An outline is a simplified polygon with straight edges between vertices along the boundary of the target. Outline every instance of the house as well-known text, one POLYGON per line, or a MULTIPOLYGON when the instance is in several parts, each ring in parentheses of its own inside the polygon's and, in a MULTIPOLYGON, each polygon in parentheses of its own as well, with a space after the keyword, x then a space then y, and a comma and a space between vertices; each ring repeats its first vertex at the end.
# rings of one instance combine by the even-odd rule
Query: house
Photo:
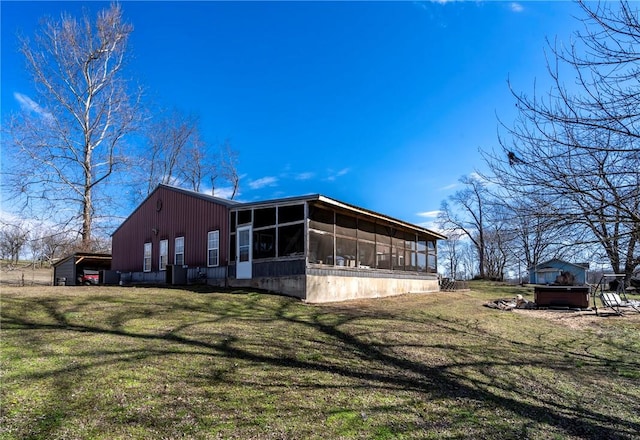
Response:
POLYGON ((529 278, 531 284, 555 284, 558 276, 563 272, 567 272, 573 275, 574 279, 573 284, 580 285, 586 284, 587 276, 587 271, 589 268, 589 263, 572 263, 559 259, 551 259, 551 260, 541 263, 529 269, 529 278))
POLYGON ((111 260, 111 254, 76 252, 58 261, 53 264, 53 271, 54 285, 69 285, 98 284, 100 273, 110 270, 111 260))
POLYGON ((312 303, 393 295, 411 292, 439 291, 437 268, 437 240, 447 237, 424 228, 318 194, 247 203, 240 203, 166 185, 159 185, 134 211, 112 235, 112 269, 120 272, 122 282, 183 284, 200 281, 219 286, 256 288, 297 297, 312 303))

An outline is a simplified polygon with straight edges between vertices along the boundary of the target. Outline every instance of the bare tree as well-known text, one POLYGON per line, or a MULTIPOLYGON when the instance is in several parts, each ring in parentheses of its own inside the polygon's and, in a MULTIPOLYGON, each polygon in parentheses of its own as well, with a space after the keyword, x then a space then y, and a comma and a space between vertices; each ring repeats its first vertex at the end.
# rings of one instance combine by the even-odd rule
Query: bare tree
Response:
POLYGON ((448 276, 454 279, 460 279, 460 272, 462 245, 463 234, 453 230, 446 233, 447 238, 448 239, 438 243, 438 255, 440 262, 440 267, 444 268, 448 276))
MULTIPOLYGON (((238 171, 238 153, 231 146, 230 142, 226 140, 220 149, 220 160, 219 164, 220 176, 231 185, 231 191, 229 199, 233 200, 236 196, 239 190, 240 178, 238 171)), ((212 186, 212 194, 214 193, 213 184, 212 186)))
POLYGON ((58 259, 73 252, 76 248, 78 244, 66 231, 45 224, 41 224, 31 228, 31 232, 29 238, 29 243, 34 261, 39 261, 42 263, 52 264, 58 259))
POLYGON ((581 3, 587 17, 583 20, 584 30, 576 33, 575 39, 568 48, 550 43, 551 55, 548 70, 553 86, 547 93, 530 96, 512 90, 520 113, 513 126, 502 125, 506 132, 500 139, 501 151, 484 153, 493 175, 492 180, 507 192, 512 199, 521 201, 519 212, 523 215, 571 233, 571 243, 581 245, 599 244, 605 252, 614 271, 630 275, 640 262, 638 244, 640 237, 640 122, 640 67, 640 25, 637 12, 627 2, 598 4, 594 7, 581 3), (565 84, 565 77, 576 79, 569 87, 565 84))
POLYGON ((28 240, 29 231, 21 221, 16 223, 4 223, 0 228, 0 252, 4 258, 8 258, 13 263, 18 263, 23 249, 28 240))
POLYGON ((81 20, 64 14, 59 21, 47 19, 33 41, 22 39, 21 50, 26 60, 27 68, 34 82, 37 95, 33 98, 22 96, 27 108, 11 118, 7 125, 7 144, 14 157, 5 173, 4 186, 22 206, 40 217, 53 213, 55 222, 75 228, 80 234, 83 248, 90 249, 92 241, 93 220, 98 216, 96 198, 101 189, 106 194, 110 177, 124 164, 123 146, 126 136, 135 128, 140 92, 130 96, 123 75, 127 41, 133 27, 123 21, 121 6, 113 3, 110 8, 100 11, 94 21, 85 13, 81 20))
POLYGON ((199 176, 203 158, 197 118, 193 116, 184 114, 176 110, 165 113, 155 119, 146 130, 146 135, 149 148, 149 152, 146 166, 142 168, 146 175, 147 185, 146 194, 150 193, 159 184, 173 184, 179 186, 188 183, 195 190, 199 189, 200 181, 199 176), (191 170, 197 170, 195 176, 191 170))
POLYGON ((195 116, 185 114, 177 110, 173 110, 160 116, 146 128, 146 134, 149 154, 142 161, 140 168, 143 174, 141 179, 146 182, 144 193, 140 196, 145 197, 153 191, 158 184, 169 184, 200 191, 205 183, 210 183, 212 194, 216 194, 216 183, 220 177, 231 185, 230 198, 232 199, 236 196, 239 186, 239 177, 237 169, 237 162, 238 154, 231 146, 230 142, 226 141, 217 149, 208 145, 201 137, 198 120, 195 116))
POLYGON ((479 178, 464 176, 459 180, 465 187, 449 197, 449 201, 442 201, 438 222, 441 229, 458 231, 466 236, 474 245, 478 255, 479 276, 485 279, 485 233, 487 226, 486 212, 489 202, 489 193, 484 183, 479 178))

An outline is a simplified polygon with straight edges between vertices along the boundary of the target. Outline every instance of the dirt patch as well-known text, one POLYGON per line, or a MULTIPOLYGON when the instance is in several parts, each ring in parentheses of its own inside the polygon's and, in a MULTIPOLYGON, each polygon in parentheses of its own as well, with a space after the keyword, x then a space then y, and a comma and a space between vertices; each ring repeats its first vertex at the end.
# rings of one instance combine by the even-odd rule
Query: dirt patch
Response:
POLYGON ((513 312, 548 320, 565 326, 574 329, 584 329, 601 324, 604 319, 622 319, 640 324, 640 313, 630 311, 622 316, 618 315, 609 309, 604 309, 598 308, 598 314, 593 310, 578 311, 562 310, 532 310, 512 309, 513 312))

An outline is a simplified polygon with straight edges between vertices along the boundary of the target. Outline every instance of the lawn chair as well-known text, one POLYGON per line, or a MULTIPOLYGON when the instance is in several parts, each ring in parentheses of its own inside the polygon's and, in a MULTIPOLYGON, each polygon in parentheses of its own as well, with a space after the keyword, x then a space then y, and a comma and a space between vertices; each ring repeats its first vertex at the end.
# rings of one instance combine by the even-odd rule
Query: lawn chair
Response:
POLYGON ((624 274, 604 274, 596 287, 594 294, 594 307, 596 311, 596 314, 598 314, 597 306, 595 302, 595 295, 598 288, 600 289, 599 297, 601 302, 604 307, 612 309, 617 315, 623 315, 622 309, 630 308, 640 313, 640 301, 627 299, 626 294, 624 278, 624 274), (605 286, 609 287, 612 284, 606 281, 612 278, 616 281, 615 286, 616 291, 605 291, 605 286))
POLYGON ((618 314, 622 315, 622 311, 619 309, 629 307, 636 311, 640 312, 640 301, 634 300, 623 300, 617 293, 611 292, 604 292, 600 294, 600 298, 603 306, 613 309, 618 314))

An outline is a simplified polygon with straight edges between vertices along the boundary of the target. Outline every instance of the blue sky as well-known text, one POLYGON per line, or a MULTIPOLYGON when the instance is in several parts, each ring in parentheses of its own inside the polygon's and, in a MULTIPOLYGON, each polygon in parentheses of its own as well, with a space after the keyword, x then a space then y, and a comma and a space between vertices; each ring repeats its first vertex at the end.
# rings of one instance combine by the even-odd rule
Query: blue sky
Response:
MULTIPOLYGON (((444 199, 456 189, 457 179, 484 167, 478 149, 497 147, 498 116, 506 122, 513 121, 515 106, 506 82, 509 78, 518 90, 532 92, 535 79, 539 88, 546 83, 545 38, 567 41, 571 31, 579 28, 580 7, 571 2, 122 2, 125 18, 135 27, 130 42, 131 59, 125 74, 146 87, 148 96, 163 105, 199 115, 204 139, 214 146, 227 138, 239 153, 239 171, 242 176, 239 200, 246 201, 318 193, 418 224, 427 224, 444 199)), ((42 15, 58 18, 63 11, 79 15, 83 7, 93 11, 109 6, 101 2, 1 2, 1 105, 3 117, 20 107, 19 96, 33 96, 33 86, 21 67, 25 64, 17 51, 16 32, 32 36, 42 15)))

